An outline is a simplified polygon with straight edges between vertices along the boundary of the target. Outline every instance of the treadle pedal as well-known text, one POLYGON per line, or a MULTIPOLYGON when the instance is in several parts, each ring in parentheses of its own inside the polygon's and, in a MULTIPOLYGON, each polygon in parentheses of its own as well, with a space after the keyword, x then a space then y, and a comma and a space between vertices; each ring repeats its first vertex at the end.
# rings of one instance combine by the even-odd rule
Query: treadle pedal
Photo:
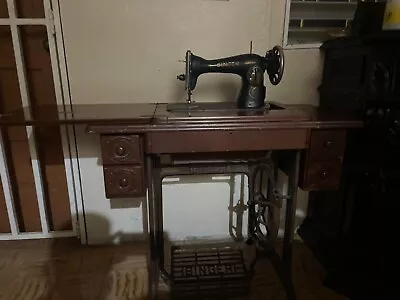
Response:
POLYGON ((251 280, 250 275, 245 266, 243 252, 239 249, 227 247, 207 247, 191 248, 190 246, 182 247, 175 246, 171 248, 171 278, 172 280, 170 288, 172 299, 187 299, 191 298, 202 299, 221 299, 234 298, 246 296, 250 293, 250 284, 251 280))

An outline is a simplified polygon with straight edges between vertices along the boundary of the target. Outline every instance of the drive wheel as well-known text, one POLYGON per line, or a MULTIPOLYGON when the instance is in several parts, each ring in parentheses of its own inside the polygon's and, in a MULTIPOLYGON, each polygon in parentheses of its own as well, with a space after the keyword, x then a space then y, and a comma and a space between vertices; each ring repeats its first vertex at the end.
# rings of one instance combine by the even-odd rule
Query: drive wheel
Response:
POLYGON ((272 163, 259 164, 253 171, 251 181, 252 199, 249 199, 249 228, 251 239, 255 240, 258 245, 264 247, 274 245, 277 237, 279 226, 279 218, 281 203, 281 197, 276 188, 276 180, 274 164, 272 163))

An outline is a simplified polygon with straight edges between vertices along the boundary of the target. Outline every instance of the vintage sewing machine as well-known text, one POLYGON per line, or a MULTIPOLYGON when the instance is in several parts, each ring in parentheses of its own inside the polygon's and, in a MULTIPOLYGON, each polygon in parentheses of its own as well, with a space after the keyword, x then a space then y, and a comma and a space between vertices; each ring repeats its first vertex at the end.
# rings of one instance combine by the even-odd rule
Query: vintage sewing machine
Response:
POLYGON ((236 296, 240 293, 236 288, 243 282, 247 289, 254 265, 244 269, 243 257, 232 248, 230 253, 214 251, 208 253, 217 263, 213 270, 200 275, 205 266, 196 260, 198 252, 190 252, 189 260, 194 263, 183 270, 172 267, 182 256, 182 249, 171 247, 170 258, 171 271, 165 268, 164 259, 163 194, 162 179, 169 176, 208 174, 245 174, 248 178, 248 213, 247 236, 243 239, 246 249, 250 243, 262 254, 266 254, 273 259, 277 258, 271 250, 277 244, 281 205, 285 201, 285 228, 279 269, 289 300, 294 292, 291 281, 292 246, 295 228, 297 192, 298 187, 311 191, 336 190, 340 183, 347 131, 363 125, 358 118, 321 110, 316 107, 278 104, 266 100, 265 71, 273 85, 280 84, 284 71, 284 57, 282 49, 277 46, 262 56, 250 53, 220 59, 208 60, 195 55, 190 50, 186 54, 186 74, 179 75, 178 79, 184 81, 188 97, 186 103, 150 103, 75 105, 70 108, 49 106, 35 107, 35 116, 30 116, 24 108, 0 117, 0 128, 11 126, 58 126, 83 124, 87 125, 87 133, 99 135, 104 184, 105 199, 141 199, 148 220, 150 249, 149 270, 149 299, 157 299, 160 279, 168 283, 175 295, 187 290, 184 299, 191 298, 205 285, 219 281, 221 285, 213 284, 212 289, 217 292, 224 286, 236 296), (236 102, 195 103, 191 97, 201 73, 235 73, 242 78, 242 86, 236 102), (287 190, 284 196, 276 187, 278 169, 288 176, 287 190), (237 257, 233 265, 219 260, 220 254, 237 257), (235 285, 231 285, 230 276, 236 277, 235 285), (221 268, 221 272, 217 274, 212 273, 221 268))
POLYGON ((193 54, 189 49, 186 53, 186 57, 185 61, 186 65, 186 73, 176 76, 178 80, 185 81, 185 89, 187 92, 187 100, 186 104, 170 104, 167 109, 170 111, 195 110, 209 110, 234 108, 239 109, 264 110, 265 106, 266 90, 264 83, 264 76, 266 71, 270 81, 273 85, 279 84, 283 76, 284 70, 284 56, 283 49, 279 46, 275 46, 263 56, 251 53, 238 55, 224 58, 208 60, 193 54), (239 75, 242 81, 242 85, 236 101, 236 106, 232 106, 232 103, 192 103, 192 92, 196 87, 199 76, 207 73, 229 73, 239 75))

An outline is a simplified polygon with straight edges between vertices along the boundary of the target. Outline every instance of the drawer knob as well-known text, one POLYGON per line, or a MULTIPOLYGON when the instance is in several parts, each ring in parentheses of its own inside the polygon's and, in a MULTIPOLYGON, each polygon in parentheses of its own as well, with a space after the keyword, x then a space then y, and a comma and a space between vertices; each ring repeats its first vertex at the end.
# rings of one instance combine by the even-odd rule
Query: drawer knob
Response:
POLYGON ((120 179, 118 183, 120 184, 118 185, 122 188, 126 188, 129 184, 128 180, 126 180, 128 179, 124 177, 120 179))
POLYGON ((118 156, 121 156, 125 155, 126 151, 126 150, 122 145, 121 147, 120 145, 116 147, 115 152, 118 156))
POLYGON ((326 148, 330 148, 332 144, 332 141, 328 141, 330 140, 324 142, 324 147, 326 148))
POLYGON ((328 173, 326 171, 322 171, 320 174, 320 178, 324 180, 328 178, 328 173))

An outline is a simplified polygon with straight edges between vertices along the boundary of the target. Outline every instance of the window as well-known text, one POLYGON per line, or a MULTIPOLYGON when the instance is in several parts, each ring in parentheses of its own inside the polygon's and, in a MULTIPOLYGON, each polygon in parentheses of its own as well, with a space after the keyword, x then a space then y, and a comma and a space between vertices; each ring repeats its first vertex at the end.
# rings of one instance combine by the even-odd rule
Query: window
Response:
POLYGON ((342 35, 351 27, 351 22, 357 7, 357 0, 287 0, 286 11, 284 42, 285 47, 290 48, 307 48, 318 47, 326 40, 330 38, 342 35))

